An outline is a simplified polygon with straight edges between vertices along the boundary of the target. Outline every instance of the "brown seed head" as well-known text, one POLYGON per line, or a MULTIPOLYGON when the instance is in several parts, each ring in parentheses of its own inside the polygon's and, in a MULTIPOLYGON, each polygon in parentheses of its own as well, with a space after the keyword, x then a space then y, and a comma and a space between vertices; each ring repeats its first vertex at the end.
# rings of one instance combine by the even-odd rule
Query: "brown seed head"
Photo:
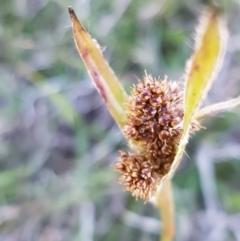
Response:
POLYGON ((132 192, 132 195, 137 198, 139 197, 147 201, 150 197, 152 192, 156 191, 156 184, 155 186, 156 181, 159 177, 158 173, 154 169, 150 159, 147 156, 131 154, 121 151, 119 153, 119 162, 115 165, 115 169, 122 174, 119 181, 125 185, 125 190, 132 192))
MULTIPOLYGON (((115 169, 121 173, 120 182, 124 184, 127 191, 131 191, 133 196, 142 198, 148 200, 155 191, 157 184, 162 177, 168 173, 175 156, 182 132, 182 123, 184 115, 183 106, 183 90, 181 85, 177 82, 169 81, 165 78, 164 80, 154 79, 150 75, 146 75, 142 81, 133 87, 132 92, 126 104, 126 108, 127 124, 123 127, 123 132, 127 138, 141 144, 141 149, 140 153, 134 154, 129 154, 124 152, 120 152, 120 161, 116 164, 115 169)), ((197 129, 199 125, 195 121, 191 129, 197 129)))

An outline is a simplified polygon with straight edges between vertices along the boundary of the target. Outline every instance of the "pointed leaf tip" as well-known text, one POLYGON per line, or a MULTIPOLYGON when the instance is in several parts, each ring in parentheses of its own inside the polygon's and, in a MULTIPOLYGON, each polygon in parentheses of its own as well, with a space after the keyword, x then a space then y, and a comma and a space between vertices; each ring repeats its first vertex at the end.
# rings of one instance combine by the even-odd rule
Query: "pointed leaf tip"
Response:
POLYGON ((68 8, 68 10, 70 15, 75 14, 73 9, 70 5, 68 8))
POLYGON ((73 8, 71 7, 73 6, 69 6, 68 9, 68 11, 70 15, 73 25, 74 24, 78 22, 79 27, 83 29, 84 29, 80 22, 79 21, 78 17, 77 17, 75 12, 73 8))

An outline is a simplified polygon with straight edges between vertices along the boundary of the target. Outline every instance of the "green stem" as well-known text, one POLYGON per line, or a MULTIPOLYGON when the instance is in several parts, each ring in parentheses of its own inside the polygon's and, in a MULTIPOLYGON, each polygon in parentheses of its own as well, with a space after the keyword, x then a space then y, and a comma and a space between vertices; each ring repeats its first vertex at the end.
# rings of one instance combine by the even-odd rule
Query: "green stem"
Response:
POLYGON ((171 182, 172 181, 168 180, 161 189, 156 194, 156 206, 159 208, 162 222, 163 224, 160 241, 172 241, 174 237, 175 233, 174 218, 174 207, 172 190, 171 186, 171 182))

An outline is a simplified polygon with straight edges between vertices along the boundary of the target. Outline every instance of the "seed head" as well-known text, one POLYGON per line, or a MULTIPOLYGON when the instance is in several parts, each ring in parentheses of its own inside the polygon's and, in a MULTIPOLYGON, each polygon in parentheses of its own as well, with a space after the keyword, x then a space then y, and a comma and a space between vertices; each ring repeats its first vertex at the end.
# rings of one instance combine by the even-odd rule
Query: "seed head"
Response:
POLYGON ((130 154, 122 151, 120 151, 119 154, 120 161, 115 165, 115 170, 119 171, 122 174, 119 181, 125 185, 125 190, 132 192, 132 195, 137 198, 139 197, 145 200, 149 199, 152 192, 156 190, 156 184, 155 186, 156 181, 159 177, 159 175, 153 167, 151 161, 147 156, 130 154))
MULTIPOLYGON (((156 190, 157 184, 168 172, 174 159, 181 136, 183 130, 182 123, 184 115, 183 106, 183 90, 181 85, 177 82, 169 81, 165 78, 164 80, 154 79, 150 75, 146 75, 142 81, 133 87, 131 94, 126 104, 126 111, 127 123, 122 130, 126 138, 137 143, 141 148, 136 153, 132 154, 120 151, 119 161, 114 168, 121 173, 120 182, 124 184, 127 191, 131 191, 133 196, 142 198, 147 201, 153 195, 156 190)), ((198 129, 198 124, 195 120, 192 125, 192 129, 198 129)))

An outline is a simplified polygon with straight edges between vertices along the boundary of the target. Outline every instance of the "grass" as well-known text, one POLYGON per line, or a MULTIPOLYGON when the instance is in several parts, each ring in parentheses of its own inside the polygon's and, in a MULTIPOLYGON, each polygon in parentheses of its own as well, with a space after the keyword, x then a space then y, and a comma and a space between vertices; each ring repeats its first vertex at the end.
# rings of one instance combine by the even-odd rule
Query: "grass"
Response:
MULTIPOLYGON (((105 49, 104 55, 124 85, 128 87, 143 75, 145 69, 156 76, 166 74, 173 79, 181 77, 184 61, 190 56, 192 43, 191 34, 194 29, 202 4, 199 0, 170 2, 161 10, 161 5, 158 0, 133 1, 35 1, 30 4, 23 0, 19 6, 17 1, 8 1, 4 0, 0 12, 0 79, 0 168, 0 239, 5 241, 14 240, 134 240, 158 240, 158 236, 151 223, 158 225, 158 215, 152 205, 136 201, 117 184, 118 175, 111 168, 117 157, 117 149, 124 149, 126 144, 94 88, 78 55, 73 43, 67 7, 72 4, 87 29, 105 49), (131 212, 138 214, 137 218, 131 212)), ((235 224, 239 222, 240 207, 237 203, 238 198, 240 166, 239 141, 239 107, 231 113, 225 113, 209 119, 203 123, 207 128, 193 137, 184 160, 174 178, 173 184, 175 196, 177 236, 176 240, 206 240, 208 236, 217 241, 226 240, 240 240, 238 230, 235 224), (204 181, 207 173, 217 190, 211 193, 204 181), (220 221, 213 222, 208 215, 210 209, 214 211, 213 218, 220 221), (222 231, 211 237, 218 228, 222 231), (201 231, 212 228, 212 233, 201 231), (221 226, 221 220, 230 220, 221 226)), ((233 1, 222 1, 226 8, 231 33, 230 46, 221 74, 205 103, 213 103, 225 100, 240 93, 238 73, 239 59, 239 49, 236 43, 239 32, 238 26, 240 14, 239 6, 233 1)))

